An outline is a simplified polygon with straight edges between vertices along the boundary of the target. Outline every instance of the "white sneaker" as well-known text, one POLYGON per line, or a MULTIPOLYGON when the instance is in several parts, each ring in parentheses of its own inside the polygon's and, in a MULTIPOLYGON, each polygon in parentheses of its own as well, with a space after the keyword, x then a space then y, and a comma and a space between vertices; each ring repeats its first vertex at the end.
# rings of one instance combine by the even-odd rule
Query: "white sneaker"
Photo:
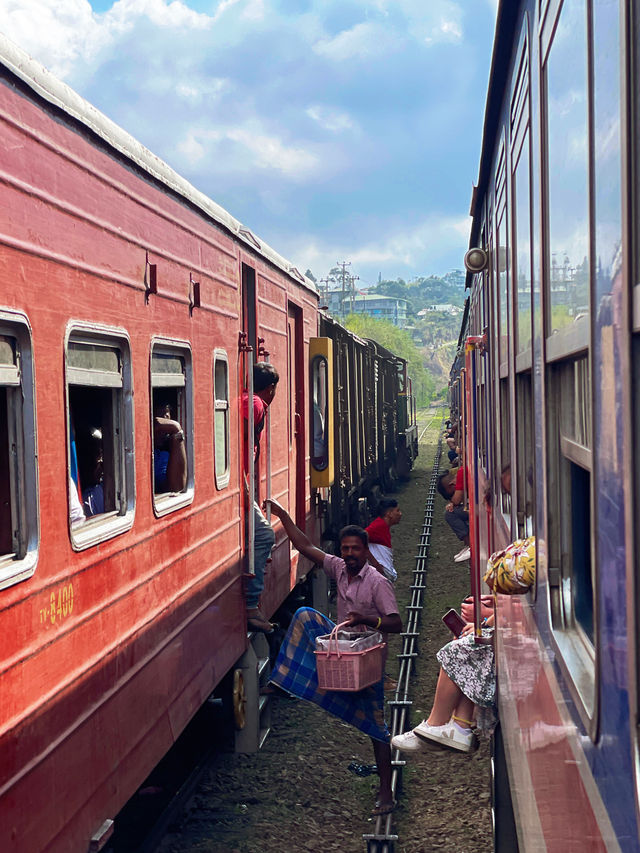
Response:
POLYGON ((464 733, 452 722, 443 726, 430 726, 425 720, 414 729, 414 733, 419 737, 438 744, 458 751, 469 752, 477 747, 477 738, 471 729, 464 733))
POLYGON ((429 745, 424 741, 417 737, 411 729, 410 731, 394 736, 391 740, 391 746, 394 748, 404 752, 422 752, 429 751, 429 745))
POLYGON ((462 562, 470 559, 471 553, 469 546, 465 546, 461 551, 456 554, 453 558, 455 562, 462 562))

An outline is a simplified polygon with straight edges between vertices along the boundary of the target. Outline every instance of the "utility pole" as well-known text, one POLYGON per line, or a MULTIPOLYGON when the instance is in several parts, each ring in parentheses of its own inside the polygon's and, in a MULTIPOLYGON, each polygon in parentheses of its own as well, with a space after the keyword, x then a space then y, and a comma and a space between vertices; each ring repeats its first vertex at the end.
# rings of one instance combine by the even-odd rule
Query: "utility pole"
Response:
MULTIPOLYGON (((326 286, 324 289, 324 304, 329 305, 329 287, 330 283, 335 283, 335 279, 330 276, 326 278, 321 278, 319 281, 320 284, 325 284, 326 286)), ((322 289, 321 294, 322 296, 322 289)))
POLYGON ((361 277, 357 276, 349 276, 351 288, 350 287, 351 293, 350 307, 351 313, 355 313, 355 281, 361 277))
POLYGON ((345 316, 344 309, 344 300, 346 297, 346 282, 349 277, 346 271, 346 267, 350 266, 351 262, 342 261, 344 262, 336 262, 337 266, 341 268, 340 276, 341 282, 341 300, 340 304, 341 312, 341 317, 343 320, 345 316))

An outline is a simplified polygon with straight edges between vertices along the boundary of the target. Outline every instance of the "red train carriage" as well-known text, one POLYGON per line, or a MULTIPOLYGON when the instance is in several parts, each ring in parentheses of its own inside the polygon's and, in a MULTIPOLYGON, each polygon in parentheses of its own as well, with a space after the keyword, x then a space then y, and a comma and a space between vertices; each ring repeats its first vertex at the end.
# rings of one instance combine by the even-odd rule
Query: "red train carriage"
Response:
MULTIPOLYGON (((312 285, 285 261, 73 93, 3 40, 0 97, 2 198, 0 236, 0 588, 3 623, 0 660, 0 850, 24 853, 85 850, 104 820, 113 817, 180 733, 189 719, 247 647, 243 578, 246 568, 242 473, 241 393, 253 358, 269 356, 283 379, 269 412, 270 424, 255 490, 263 497, 269 488, 303 525, 310 518, 309 451, 302 426, 310 404, 307 395, 308 345, 317 328, 317 297, 312 285), (154 462, 163 448, 152 426, 159 406, 181 426, 186 470, 179 488, 163 485, 154 462), (90 470, 102 466, 98 505, 85 510, 97 494, 90 470), (70 521, 70 504, 84 500, 85 520, 70 521)), ((261 606, 272 614, 305 570, 284 540, 275 547, 261 606)))

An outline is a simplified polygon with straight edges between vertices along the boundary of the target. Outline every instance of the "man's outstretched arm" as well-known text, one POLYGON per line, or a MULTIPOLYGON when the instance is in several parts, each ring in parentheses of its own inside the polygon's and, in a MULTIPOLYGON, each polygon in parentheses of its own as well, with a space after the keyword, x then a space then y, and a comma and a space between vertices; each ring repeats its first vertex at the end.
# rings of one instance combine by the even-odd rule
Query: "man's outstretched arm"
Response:
POLYGON ((287 535, 296 549, 311 560, 317 564, 322 564, 326 553, 314 545, 313 545, 305 533, 298 528, 284 508, 278 502, 271 498, 264 502, 265 508, 269 505, 271 509, 271 513, 280 519, 287 535))

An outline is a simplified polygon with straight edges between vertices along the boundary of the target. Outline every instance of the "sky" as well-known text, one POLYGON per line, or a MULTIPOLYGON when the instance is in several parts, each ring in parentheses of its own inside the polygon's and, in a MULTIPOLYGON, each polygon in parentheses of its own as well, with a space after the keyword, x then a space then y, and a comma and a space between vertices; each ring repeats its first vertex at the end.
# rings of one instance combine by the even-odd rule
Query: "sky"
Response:
POLYGON ((470 229, 469 205, 477 174, 497 0, 132 0, 0 0, 0 30, 301 270, 322 278, 339 262, 348 261, 362 288, 382 279, 411 279, 462 267, 470 229))

